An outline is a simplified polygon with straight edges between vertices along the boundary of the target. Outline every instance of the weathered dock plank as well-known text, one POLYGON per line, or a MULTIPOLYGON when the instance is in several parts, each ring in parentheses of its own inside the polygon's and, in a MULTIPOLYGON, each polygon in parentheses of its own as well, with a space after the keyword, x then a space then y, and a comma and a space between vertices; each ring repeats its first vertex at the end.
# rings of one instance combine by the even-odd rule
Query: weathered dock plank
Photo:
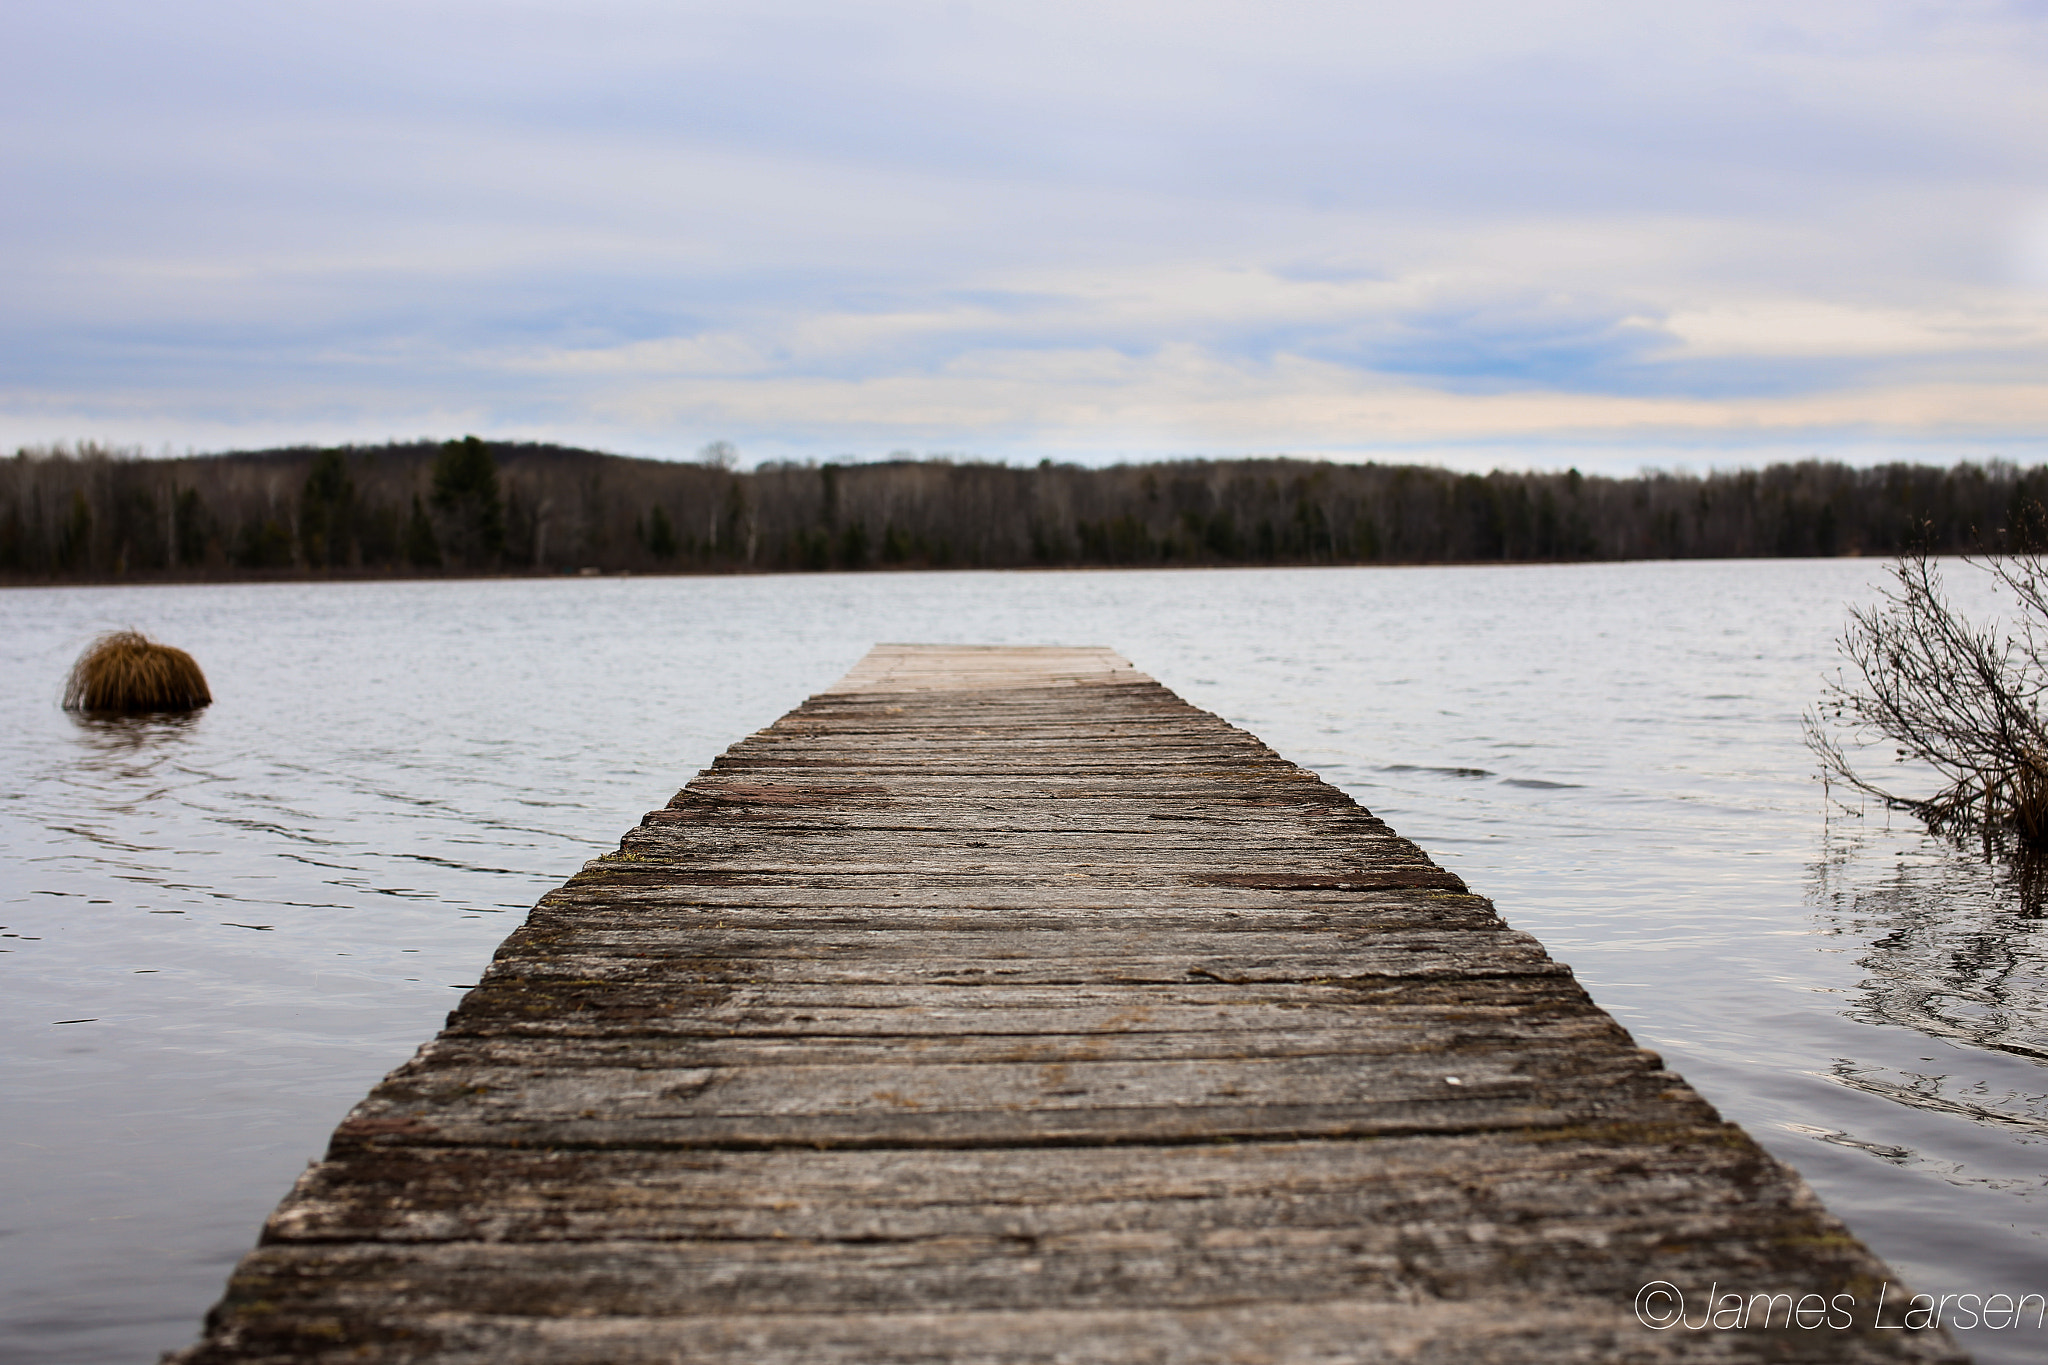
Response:
POLYGON ((435 1039, 359 1104, 273 1217, 183 1362, 963 1362, 1959 1360, 1941 1335, 1872 1329, 1884 1268, 1820 1207, 1804 1184, 1629 1038, 1537 943, 1345 795, 1101 650, 881 647, 827 691, 732 750, 534 910, 435 1039), (1652 1332, 1634 1317, 1637 1289, 1659 1279, 1686 1289, 1696 1318, 1710 1289, 1856 1299, 1851 1328, 1788 1322, 1652 1332))

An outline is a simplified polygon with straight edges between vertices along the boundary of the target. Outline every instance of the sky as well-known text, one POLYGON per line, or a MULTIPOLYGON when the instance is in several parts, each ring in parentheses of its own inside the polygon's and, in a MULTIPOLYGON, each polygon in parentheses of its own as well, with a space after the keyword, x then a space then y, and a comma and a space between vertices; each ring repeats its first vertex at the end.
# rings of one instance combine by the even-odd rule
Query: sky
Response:
POLYGON ((1712 469, 1791 459, 2048 461, 2048 0, 1716 0, 1289 4, 751 0, 739 3, 13 0, 0 11, 0 449, 93 439, 153 453, 480 434, 687 460, 720 439, 755 461, 942 454, 1033 463, 1276 454, 1439 463, 1457 468, 1712 469))

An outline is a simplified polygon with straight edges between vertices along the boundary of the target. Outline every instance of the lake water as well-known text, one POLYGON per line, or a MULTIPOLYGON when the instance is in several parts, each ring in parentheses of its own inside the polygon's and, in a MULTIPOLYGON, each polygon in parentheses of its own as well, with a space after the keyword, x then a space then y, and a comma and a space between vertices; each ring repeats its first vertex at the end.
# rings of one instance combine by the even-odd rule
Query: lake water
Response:
MULTIPOLYGON (((1568 961, 1603 1006, 1814 1185, 1828 1205, 1919 1290, 2048 1292, 2048 950, 2004 872, 1881 814, 1829 818, 1799 734, 1851 602, 1869 602, 1884 566, 1856 560, 1518 567, 876 575, 23 590, 0 591, 0 935, 0 1099, 0 1361, 143 1362, 187 1342, 267 1213, 355 1099, 427 1038, 531 903, 659 805, 725 746, 829 683, 876 641, 1102 644, 1351 792, 1568 961), (129 624, 195 653, 218 701, 189 724, 89 725, 57 709, 63 674, 92 634, 129 624)), ((1959 1333, 1984 1361, 2048 1358, 2048 1332, 1959 1333)), ((1990 599, 1957 567, 1958 599, 1990 599)))

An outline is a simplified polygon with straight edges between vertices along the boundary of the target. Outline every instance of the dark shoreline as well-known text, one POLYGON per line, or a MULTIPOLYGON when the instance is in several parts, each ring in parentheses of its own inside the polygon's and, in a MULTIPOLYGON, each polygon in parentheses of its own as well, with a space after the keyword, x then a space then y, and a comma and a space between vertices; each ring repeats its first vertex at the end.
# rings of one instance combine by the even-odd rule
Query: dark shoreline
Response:
POLYGON ((1717 556, 1598 559, 1381 561, 1233 563, 1078 563, 1051 565, 885 565, 817 570, 790 568, 737 568, 602 571, 592 574, 566 570, 391 572, 322 572, 302 571, 113 577, 28 579, 0 577, 0 591, 57 588, 154 587, 250 585, 519 582, 589 579, 704 579, 857 576, 915 576, 955 573, 1063 574, 1067 573, 1298 570, 1548 567, 1693 562, 1730 563, 1769 560, 1857 559, 1871 557, 1854 550, 1831 556, 1717 556))
POLYGON ((376 447, 302 448, 169 459, 26 452, 0 462, 0 586, 174 582, 367 581, 630 573, 676 575, 852 570, 1263 567, 1606 562, 2000 552, 2048 545, 2048 467, 1894 465, 1860 469, 1815 461, 1710 475, 1585 476, 1578 472, 1462 474, 1428 466, 1330 463, 1282 458, 1189 461, 1094 468, 898 460, 867 464, 765 465, 751 471, 469 439, 376 447))

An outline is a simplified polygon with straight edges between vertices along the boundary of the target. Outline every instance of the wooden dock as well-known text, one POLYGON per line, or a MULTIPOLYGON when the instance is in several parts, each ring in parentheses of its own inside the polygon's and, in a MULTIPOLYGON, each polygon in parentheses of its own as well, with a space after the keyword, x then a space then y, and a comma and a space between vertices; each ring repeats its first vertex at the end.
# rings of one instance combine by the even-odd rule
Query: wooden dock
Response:
POLYGON ((1536 942, 1342 793, 1102 650, 881 646, 835 686, 743 742, 535 909, 436 1037, 357 1107, 273 1216, 182 1365, 234 1362, 977 1362, 1961 1360, 1942 1335, 1868 1329, 1885 1269, 1777 1162, 1626 1035, 1536 942), (1634 1316, 1638 1288, 1657 1279, 1681 1287, 1696 1318, 1711 1291, 1855 1296, 1854 1328, 1647 1329, 1634 1316))

